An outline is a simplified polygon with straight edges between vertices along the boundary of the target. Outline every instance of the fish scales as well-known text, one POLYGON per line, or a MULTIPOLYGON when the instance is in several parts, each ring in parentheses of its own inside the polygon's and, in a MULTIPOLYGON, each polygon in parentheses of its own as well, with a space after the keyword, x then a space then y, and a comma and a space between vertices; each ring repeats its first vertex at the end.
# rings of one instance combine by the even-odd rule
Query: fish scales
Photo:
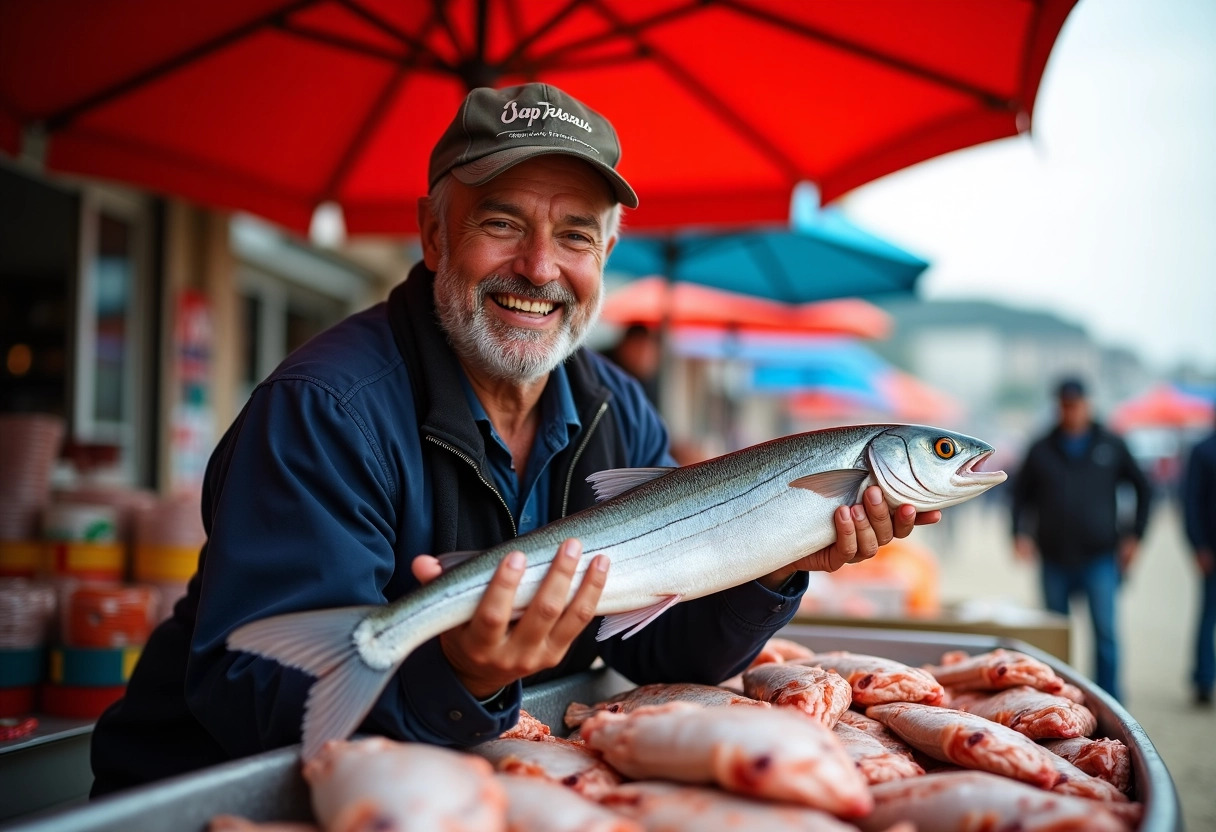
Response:
POLYGON ((572 585, 571 597, 595 555, 605 554, 612 564, 595 614, 625 616, 601 631, 601 638, 631 628, 626 637, 647 624, 668 603, 698 598, 758 578, 834 542, 833 511, 856 501, 864 487, 877 482, 892 507, 908 502, 921 511, 943 508, 974 497, 1005 479, 1004 472, 976 470, 994 450, 982 441, 938 428, 912 425, 865 425, 821 430, 777 439, 683 468, 624 472, 625 489, 596 505, 474 555, 426 585, 388 605, 284 614, 241 626, 229 636, 229 648, 256 653, 319 677, 310 692, 304 720, 304 758, 318 752, 324 740, 347 736, 360 721, 395 668, 420 644, 471 619, 493 573, 508 552, 522 551, 528 563, 515 597, 520 610, 533 599, 563 540, 577 537, 584 551, 572 585))
MULTIPOLYGON (((835 537, 830 515, 842 501, 830 500, 806 489, 790 489, 789 480, 825 469, 858 468, 865 443, 885 426, 838 430, 839 439, 822 445, 808 440, 819 432, 780 439, 694 465, 675 469, 660 478, 488 550, 451 570, 450 584, 427 586, 410 596, 419 605, 435 603, 436 626, 423 641, 468 619, 479 601, 489 576, 508 552, 522 550, 528 561, 516 598, 522 608, 535 595, 562 541, 572 537, 580 539, 585 553, 572 583, 572 595, 595 554, 606 554, 613 565, 596 613, 601 615, 641 608, 677 593, 686 601, 744 582, 830 544, 835 537), (779 521, 795 514, 804 518, 813 516, 820 522, 796 524, 779 521), (718 564, 704 555, 711 548, 731 555, 718 564), (706 494, 722 495, 707 505, 706 494), (662 585, 662 593, 641 588, 662 585), (448 608, 448 614, 440 616, 440 604, 448 608)), ((375 630, 388 639, 394 636, 391 605, 383 611, 387 626, 375 630)), ((415 633, 420 622, 412 619, 397 626, 415 633)))

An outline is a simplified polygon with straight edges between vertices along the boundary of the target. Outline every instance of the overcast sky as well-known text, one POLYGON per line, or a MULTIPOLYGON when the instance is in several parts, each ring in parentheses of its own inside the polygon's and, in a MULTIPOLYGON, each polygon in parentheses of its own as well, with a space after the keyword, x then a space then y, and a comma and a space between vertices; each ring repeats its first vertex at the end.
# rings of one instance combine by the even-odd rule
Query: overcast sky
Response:
POLYGON ((1047 66, 1036 105, 1033 135, 993 142, 926 162, 860 188, 840 204, 854 221, 933 262, 919 284, 925 298, 988 298, 1027 308, 1046 309, 1084 326, 1100 343, 1130 347, 1157 370, 1185 362, 1207 373, 1216 373, 1216 0, 1082 0, 1069 16, 1047 66))

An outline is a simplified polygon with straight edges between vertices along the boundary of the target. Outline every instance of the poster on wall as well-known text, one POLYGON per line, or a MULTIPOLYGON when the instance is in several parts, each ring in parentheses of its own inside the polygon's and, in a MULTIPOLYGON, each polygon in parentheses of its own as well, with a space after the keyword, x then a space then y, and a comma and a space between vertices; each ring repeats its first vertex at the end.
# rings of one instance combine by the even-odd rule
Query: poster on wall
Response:
POLYGON ((210 385, 214 336, 209 304, 203 293, 197 290, 187 289, 180 294, 176 311, 173 346, 176 384, 170 435, 170 485, 174 492, 197 492, 201 487, 207 462, 214 443, 214 412, 210 385))

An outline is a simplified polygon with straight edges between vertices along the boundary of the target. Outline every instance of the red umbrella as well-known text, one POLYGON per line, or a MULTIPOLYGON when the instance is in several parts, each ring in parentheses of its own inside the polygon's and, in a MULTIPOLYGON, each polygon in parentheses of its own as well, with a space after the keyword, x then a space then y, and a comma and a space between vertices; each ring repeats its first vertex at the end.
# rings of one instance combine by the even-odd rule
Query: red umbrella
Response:
POLYGON ((669 283, 665 278, 656 276, 630 282, 608 294, 602 312, 602 320, 619 325, 641 323, 656 327, 660 325, 729 328, 739 331, 759 331, 777 334, 827 334, 879 339, 889 336, 892 324, 889 314, 862 299, 850 298, 795 305, 729 292, 689 283, 669 283))
POLYGON ((43 0, 0 4, 0 149, 41 160, 47 169, 121 180, 218 206, 248 210, 303 231, 318 203, 338 201, 350 232, 410 232, 415 226, 415 198, 425 191, 426 156, 469 86, 543 80, 558 85, 607 115, 617 126, 625 149, 621 170, 640 193, 643 205, 628 217, 631 228, 788 220, 792 185, 813 180, 826 201, 872 179, 942 153, 1029 129, 1038 86, 1050 50, 1075 0, 796 2, 789 0, 282 0, 43 0))
POLYGON ((1210 426, 1216 413, 1216 405, 1206 398, 1185 393, 1168 384, 1161 384, 1153 387, 1143 394, 1122 403, 1112 414, 1112 424, 1116 430, 1123 431, 1139 428, 1157 427, 1170 428, 1189 428, 1210 426))

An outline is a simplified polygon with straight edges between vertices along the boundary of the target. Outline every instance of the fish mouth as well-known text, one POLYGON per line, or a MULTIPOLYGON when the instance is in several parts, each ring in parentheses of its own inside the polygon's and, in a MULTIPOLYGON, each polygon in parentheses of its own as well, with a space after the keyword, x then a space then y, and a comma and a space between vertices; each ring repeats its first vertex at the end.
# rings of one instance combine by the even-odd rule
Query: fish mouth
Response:
POLYGON ((952 478, 953 483, 960 486, 991 486, 1004 482, 1007 478, 1007 474, 1003 471, 985 471, 977 470, 982 463, 992 456, 995 450, 988 450, 972 457, 957 469, 952 478))

